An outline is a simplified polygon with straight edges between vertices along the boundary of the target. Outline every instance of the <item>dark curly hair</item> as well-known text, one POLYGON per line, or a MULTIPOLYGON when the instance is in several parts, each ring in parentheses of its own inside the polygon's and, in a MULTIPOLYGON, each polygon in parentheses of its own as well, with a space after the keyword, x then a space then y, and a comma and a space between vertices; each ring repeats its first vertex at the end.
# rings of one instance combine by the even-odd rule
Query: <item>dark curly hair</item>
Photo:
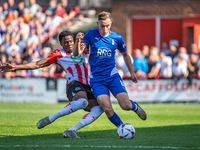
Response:
POLYGON ((73 38, 73 33, 67 30, 63 31, 59 34, 59 41, 61 42, 63 38, 63 37, 68 36, 72 36, 73 38))

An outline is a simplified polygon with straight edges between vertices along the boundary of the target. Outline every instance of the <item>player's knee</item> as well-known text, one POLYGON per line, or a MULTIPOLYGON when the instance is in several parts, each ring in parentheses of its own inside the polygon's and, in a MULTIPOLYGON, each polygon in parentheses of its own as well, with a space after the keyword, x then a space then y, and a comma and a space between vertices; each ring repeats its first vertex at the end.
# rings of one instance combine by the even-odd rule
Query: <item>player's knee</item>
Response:
POLYGON ((124 110, 131 110, 132 109, 132 105, 129 104, 131 103, 125 103, 120 107, 124 110))
POLYGON ((98 106, 98 105, 95 99, 90 99, 89 101, 88 99, 88 104, 86 108, 83 110, 87 111, 90 111, 93 107, 98 106))
POLYGON ((103 109, 107 116, 111 116, 113 113, 114 112, 112 108, 107 107, 103 109))
POLYGON ((84 107, 85 109, 88 105, 89 104, 87 99, 84 99, 82 102, 83 109, 84 107))

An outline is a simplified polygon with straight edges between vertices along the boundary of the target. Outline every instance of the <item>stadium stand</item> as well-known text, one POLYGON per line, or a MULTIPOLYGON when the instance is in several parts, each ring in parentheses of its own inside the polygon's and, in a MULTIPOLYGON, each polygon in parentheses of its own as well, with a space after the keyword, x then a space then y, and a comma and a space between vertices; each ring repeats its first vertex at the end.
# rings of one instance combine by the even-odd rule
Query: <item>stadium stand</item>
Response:
MULTIPOLYGON (((95 19, 96 11, 92 9, 84 10, 80 10, 80 6, 69 7, 66 0, 62 0, 57 4, 56 0, 50 0, 48 6, 49 7, 42 7, 36 3, 36 0, 30 0, 30 7, 25 7, 24 1, 20 1, 18 4, 5 2, 0 7, 0 59, 2 63, 8 62, 12 64, 19 64, 37 60, 45 57, 56 48, 60 48, 57 38, 58 33, 62 30, 69 30, 75 33, 79 31, 86 31, 95 27, 95 19)), ((137 75, 140 80, 153 79, 163 79, 168 78, 176 80, 182 78, 187 78, 190 83, 193 78, 200 78, 200 60, 199 55, 196 50, 196 46, 194 43, 191 48, 192 49, 191 53, 186 53, 189 51, 184 47, 177 47, 173 45, 168 45, 168 43, 164 42, 160 51, 156 46, 150 47, 144 43, 143 49, 131 50, 134 52, 141 52, 136 56, 131 56, 133 60, 133 64, 137 64, 135 69, 137 75), (138 60, 146 62, 145 70, 138 71, 138 60), (179 66, 180 58, 184 58, 183 64, 185 68, 184 73, 178 74, 182 67, 179 66), (160 52, 164 52, 165 56, 164 55, 165 62, 163 59, 160 52), (173 70, 172 73, 166 70, 173 70), (167 65, 168 69, 166 69, 167 65)), ((29 71, 21 71, 9 73, 0 73, 0 77, 4 77, 8 79, 16 77, 36 77, 57 78, 64 77, 63 73, 58 66, 52 66, 49 68, 45 68, 37 72, 29 71)), ((130 77, 128 73, 120 54, 117 54, 116 64, 122 78, 126 79, 130 77)))

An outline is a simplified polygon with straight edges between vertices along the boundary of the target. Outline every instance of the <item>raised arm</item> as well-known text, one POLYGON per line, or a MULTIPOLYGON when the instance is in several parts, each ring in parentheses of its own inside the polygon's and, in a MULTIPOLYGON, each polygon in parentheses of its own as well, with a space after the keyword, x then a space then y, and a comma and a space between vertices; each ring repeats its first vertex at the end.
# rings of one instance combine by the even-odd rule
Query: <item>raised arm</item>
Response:
POLYGON ((122 54, 127 67, 129 71, 133 82, 137 83, 138 81, 138 80, 134 72, 134 67, 131 61, 130 56, 128 53, 123 53, 125 54, 122 54))
POLYGON ((44 59, 34 62, 32 62, 20 65, 12 65, 8 63, 3 64, 2 65, 0 61, 0 71, 5 72, 9 72, 17 70, 31 70, 40 68, 49 66, 51 64, 46 60, 48 59, 44 59))
POLYGON ((73 54, 74 56, 78 56, 84 51, 85 47, 86 46, 82 43, 80 42, 83 41, 84 35, 83 33, 79 32, 76 37, 76 41, 73 49, 73 54))

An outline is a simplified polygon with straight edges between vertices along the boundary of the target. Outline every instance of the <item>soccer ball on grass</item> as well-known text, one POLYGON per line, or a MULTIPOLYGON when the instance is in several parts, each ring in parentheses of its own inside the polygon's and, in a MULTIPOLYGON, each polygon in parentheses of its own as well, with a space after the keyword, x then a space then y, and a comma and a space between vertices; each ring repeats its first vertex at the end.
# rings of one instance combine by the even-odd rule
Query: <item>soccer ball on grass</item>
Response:
POLYGON ((135 135, 135 129, 131 124, 125 123, 121 125, 120 125, 117 131, 119 138, 128 139, 132 139, 135 135))

